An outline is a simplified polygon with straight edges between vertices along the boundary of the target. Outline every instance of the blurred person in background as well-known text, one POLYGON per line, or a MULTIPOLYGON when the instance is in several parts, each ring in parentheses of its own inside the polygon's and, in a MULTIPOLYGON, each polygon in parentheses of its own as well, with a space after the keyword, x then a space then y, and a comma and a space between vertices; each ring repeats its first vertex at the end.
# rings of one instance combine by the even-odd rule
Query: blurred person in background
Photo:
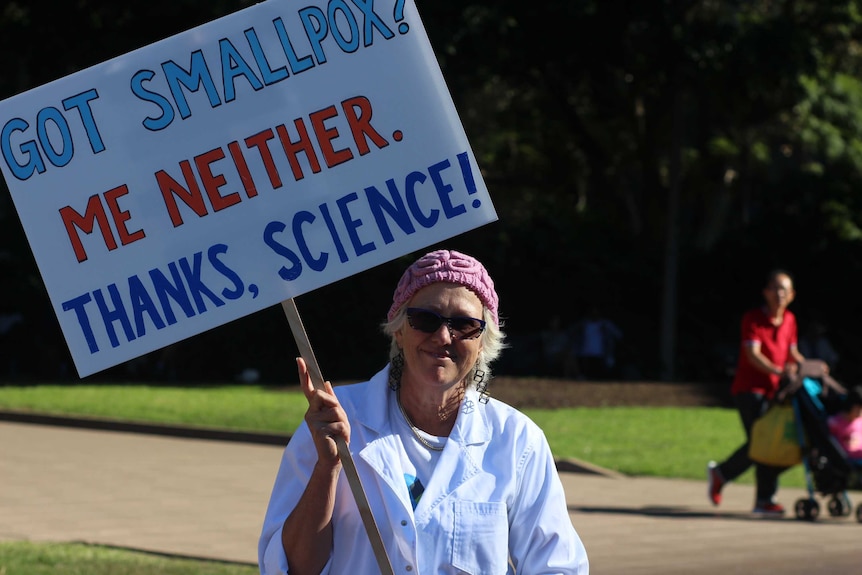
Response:
POLYGON ((622 337, 622 330, 611 321, 603 317, 598 307, 592 304, 584 318, 570 327, 569 332, 570 350, 568 363, 567 374, 581 380, 587 379, 598 380, 609 378, 616 364, 616 348, 622 337))
MULTIPOLYGON (((795 316, 787 307, 796 299, 792 276, 785 270, 778 269, 770 272, 762 292, 764 304, 744 313, 741 323, 740 348, 737 366, 731 388, 731 394, 740 416, 747 440, 720 464, 710 460, 707 467, 708 495, 714 505, 720 505, 722 488, 746 471, 753 463, 749 457, 749 442, 753 423, 766 411, 777 392, 783 376, 795 374, 805 358, 798 349, 798 330, 795 316)), ((753 512, 760 515, 782 516, 786 509, 773 499, 778 489, 778 477, 786 468, 755 464, 756 492, 753 512)))

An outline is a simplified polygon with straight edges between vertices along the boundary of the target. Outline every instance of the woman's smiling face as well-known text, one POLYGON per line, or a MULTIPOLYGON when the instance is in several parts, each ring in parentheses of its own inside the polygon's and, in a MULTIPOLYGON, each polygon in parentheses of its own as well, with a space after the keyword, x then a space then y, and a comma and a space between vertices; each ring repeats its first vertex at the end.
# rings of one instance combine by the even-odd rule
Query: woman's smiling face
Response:
MULTIPOLYGON (((475 365, 481 348, 482 337, 464 340, 453 338, 445 320, 434 333, 426 333, 413 328, 406 321, 400 330, 395 333, 396 340, 404 355, 404 369, 401 383, 409 386, 415 385, 422 387, 430 386, 443 392, 458 385, 475 365)), ((476 318, 483 318, 483 305, 477 295, 459 284, 445 283, 434 283, 419 290, 410 300, 408 307, 427 309, 445 317, 465 316, 476 318)))

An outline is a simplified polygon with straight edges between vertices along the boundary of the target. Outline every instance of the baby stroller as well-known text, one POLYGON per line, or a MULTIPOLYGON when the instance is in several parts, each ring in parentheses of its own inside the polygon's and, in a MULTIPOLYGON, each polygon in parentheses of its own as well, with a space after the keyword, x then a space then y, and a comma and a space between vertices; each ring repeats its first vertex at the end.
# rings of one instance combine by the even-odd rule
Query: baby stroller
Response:
MULTIPOLYGON (((809 497, 799 499, 794 506, 796 519, 816 521, 820 514, 820 506, 815 497, 816 492, 828 499, 827 511, 831 517, 846 517, 852 513, 852 505, 846 490, 862 489, 860 479, 861 469, 849 460, 844 449, 830 433, 827 421, 830 416, 843 408, 843 387, 828 375, 821 373, 814 377, 803 370, 797 378, 790 378, 781 396, 789 398, 793 406, 799 443, 802 451, 802 460, 809 497)), ((862 502, 855 509, 856 520, 862 524, 862 502)))

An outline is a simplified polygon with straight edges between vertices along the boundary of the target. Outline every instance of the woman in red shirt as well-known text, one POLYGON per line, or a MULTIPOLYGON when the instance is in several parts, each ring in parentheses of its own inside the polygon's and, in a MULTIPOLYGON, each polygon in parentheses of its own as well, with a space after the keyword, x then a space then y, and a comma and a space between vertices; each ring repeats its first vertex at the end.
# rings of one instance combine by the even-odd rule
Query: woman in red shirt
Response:
MULTIPOLYGON (((741 322, 741 342, 738 363, 730 391, 739 412, 746 435, 746 442, 719 465, 712 461, 708 464, 709 497, 714 505, 720 504, 722 487, 745 472, 753 464, 748 455, 751 428, 755 420, 765 412, 778 389, 781 378, 786 373, 794 373, 805 359, 797 348, 797 325, 795 316, 788 308, 795 296, 791 274, 783 270, 774 270, 769 273, 763 292, 765 305, 746 311, 741 322)), ((784 514, 784 508, 773 500, 778 487, 778 477, 786 468, 756 464, 756 494, 754 513, 779 516, 784 514)))

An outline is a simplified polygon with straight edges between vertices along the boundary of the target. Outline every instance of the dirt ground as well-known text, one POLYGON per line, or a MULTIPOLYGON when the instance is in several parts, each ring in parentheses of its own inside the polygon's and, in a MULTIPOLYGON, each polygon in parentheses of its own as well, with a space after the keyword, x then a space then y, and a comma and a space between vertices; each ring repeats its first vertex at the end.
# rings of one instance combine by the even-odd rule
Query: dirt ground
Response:
POLYGON ((673 383, 651 382, 607 381, 597 382, 544 378, 514 377, 500 376, 491 380, 488 390, 491 395, 517 408, 534 407, 589 407, 612 406, 679 406, 730 407, 729 382, 716 384, 704 383, 673 383))

